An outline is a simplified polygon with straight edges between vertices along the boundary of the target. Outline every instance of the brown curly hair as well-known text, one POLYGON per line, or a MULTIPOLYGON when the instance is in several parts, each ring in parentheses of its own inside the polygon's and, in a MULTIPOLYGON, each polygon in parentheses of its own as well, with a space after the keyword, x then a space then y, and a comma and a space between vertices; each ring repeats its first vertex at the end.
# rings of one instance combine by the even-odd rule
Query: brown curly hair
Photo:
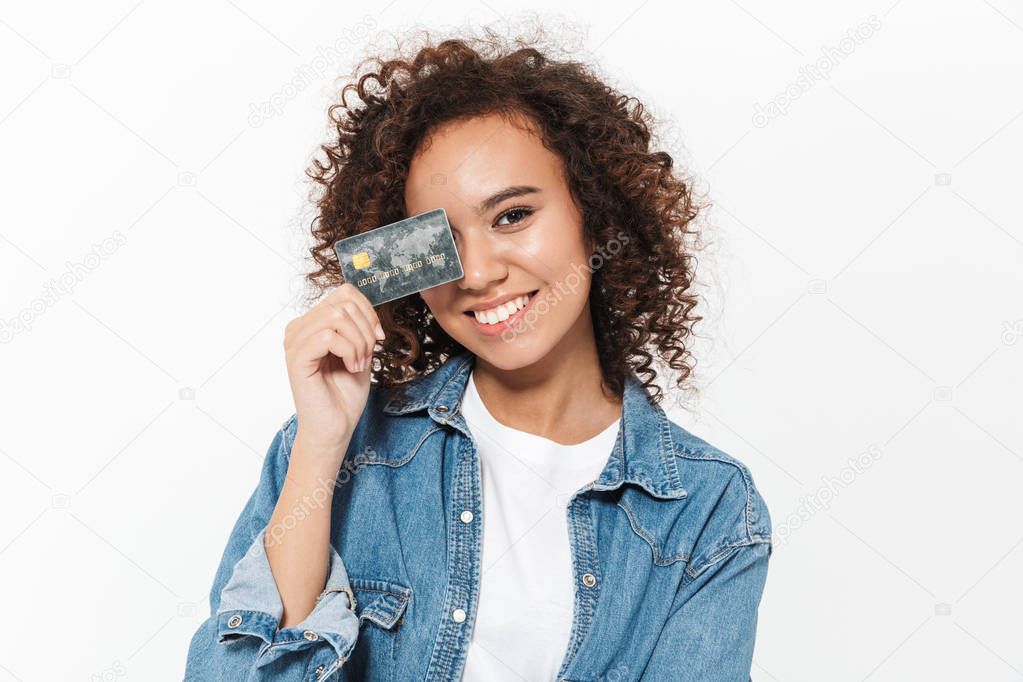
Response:
MULTIPOLYGON (((313 246, 309 250, 318 268, 304 276, 315 298, 344 282, 333 248, 336 240, 405 218, 404 184, 414 152, 431 130, 443 123, 489 114, 524 114, 539 129, 544 145, 562 158, 571 193, 582 210, 584 234, 590 244, 605 244, 627 233, 627 243, 593 272, 589 302, 603 379, 616 396, 622 394, 626 372, 635 370, 653 403, 662 399, 652 364, 654 352, 677 374, 678 388, 686 388, 695 363, 687 343, 700 316, 695 314, 694 273, 701 234, 694 219, 705 207, 695 200, 690 180, 675 173, 671 154, 651 149, 653 117, 636 98, 623 95, 597 78, 583 62, 553 59, 538 48, 539 38, 509 42, 487 28, 484 36, 429 40, 410 57, 399 48, 392 58, 368 57, 359 63, 327 114, 336 137, 319 147, 326 159, 315 158, 306 173, 315 183, 312 199, 319 214, 312 221, 313 246)), ((376 310, 388 336, 374 355, 372 379, 400 395, 404 382, 429 372, 465 348, 442 329, 420 296, 411 295, 381 305, 376 310)))

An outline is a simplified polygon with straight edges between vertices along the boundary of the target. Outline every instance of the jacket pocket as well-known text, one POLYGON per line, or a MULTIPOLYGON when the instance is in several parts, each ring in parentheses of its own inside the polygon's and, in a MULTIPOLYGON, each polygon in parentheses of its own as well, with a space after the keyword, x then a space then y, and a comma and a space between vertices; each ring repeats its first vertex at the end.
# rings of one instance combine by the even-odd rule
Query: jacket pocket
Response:
POLYGON ((353 609, 359 621, 359 635, 349 660, 346 664, 346 679, 368 679, 391 682, 399 679, 398 666, 402 635, 401 627, 408 605, 412 598, 412 588, 392 579, 369 576, 348 575, 354 598, 353 609))
POLYGON ((354 610, 360 622, 360 626, 368 621, 385 630, 391 630, 399 626, 412 595, 411 588, 392 580, 364 577, 348 576, 355 599, 354 610))

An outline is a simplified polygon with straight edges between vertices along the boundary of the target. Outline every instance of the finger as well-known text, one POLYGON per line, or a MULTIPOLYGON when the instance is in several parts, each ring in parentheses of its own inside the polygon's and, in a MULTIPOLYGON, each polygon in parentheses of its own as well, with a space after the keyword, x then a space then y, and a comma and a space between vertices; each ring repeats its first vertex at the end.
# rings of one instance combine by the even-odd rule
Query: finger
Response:
POLYGON ((344 360, 346 368, 353 374, 359 373, 364 370, 357 357, 357 348, 349 339, 335 334, 336 338, 329 344, 328 349, 331 354, 344 358, 352 358, 344 360))
POLYGON ((332 290, 314 306, 303 314, 291 320, 285 328, 285 332, 297 341, 304 340, 324 327, 323 316, 333 309, 337 303, 347 299, 351 290, 360 293, 358 289, 349 283, 345 283, 332 290))
POLYGON ((363 332, 347 310, 344 301, 338 302, 331 300, 326 300, 315 306, 307 315, 309 319, 300 340, 304 340, 314 336, 324 329, 331 329, 338 333, 347 337, 352 341, 361 355, 365 353, 365 342, 363 338, 363 332))
POLYGON ((374 341, 378 340, 381 341, 385 340, 386 336, 378 314, 373 306, 364 295, 356 301, 358 308, 362 313, 367 322, 368 326, 372 329, 372 334, 374 341))
POLYGON ((326 356, 328 352, 340 358, 349 372, 353 374, 359 372, 358 355, 358 350, 355 344, 348 338, 331 329, 324 329, 313 337, 310 344, 314 351, 320 358, 326 356))
POLYGON ((338 331, 349 340, 355 348, 358 360, 357 364, 360 371, 373 349, 373 343, 371 338, 367 338, 367 334, 361 325, 360 320, 355 318, 360 315, 351 302, 343 302, 339 304, 330 304, 332 311, 330 318, 335 325, 342 326, 338 331))
POLYGON ((332 329, 324 328, 300 341, 293 341, 287 349, 289 367, 300 367, 311 375, 317 371, 321 361, 328 353, 332 353, 344 361, 345 367, 354 372, 356 352, 352 344, 332 329))
POLYGON ((360 289, 349 283, 344 283, 349 286, 338 287, 338 296, 356 303, 368 322, 370 329, 374 332, 370 335, 376 340, 384 340, 385 336, 383 328, 375 309, 370 301, 360 289))
POLYGON ((350 300, 343 303, 344 309, 351 319, 353 324, 358 330, 362 338, 364 346, 363 360, 368 363, 372 356, 376 342, 375 334, 369 321, 366 319, 365 314, 356 302, 350 300))
POLYGON ((368 316, 363 306, 355 301, 348 301, 346 304, 346 309, 359 326, 366 340, 369 350, 366 358, 371 358, 376 347, 378 340, 381 340, 374 329, 374 323, 372 317, 368 316))

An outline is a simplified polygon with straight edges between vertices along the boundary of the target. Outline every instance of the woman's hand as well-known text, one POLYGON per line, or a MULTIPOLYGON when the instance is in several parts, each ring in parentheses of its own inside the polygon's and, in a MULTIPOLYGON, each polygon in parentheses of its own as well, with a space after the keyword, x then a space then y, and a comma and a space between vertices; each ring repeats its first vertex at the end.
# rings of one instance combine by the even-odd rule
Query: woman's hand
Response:
POLYGON ((307 313, 289 322, 285 329, 284 347, 288 374, 298 419, 296 442, 301 441, 304 449, 335 457, 339 468, 351 435, 366 404, 370 385, 370 367, 376 341, 385 339, 377 314, 365 296, 356 286, 346 282, 333 290, 307 313))

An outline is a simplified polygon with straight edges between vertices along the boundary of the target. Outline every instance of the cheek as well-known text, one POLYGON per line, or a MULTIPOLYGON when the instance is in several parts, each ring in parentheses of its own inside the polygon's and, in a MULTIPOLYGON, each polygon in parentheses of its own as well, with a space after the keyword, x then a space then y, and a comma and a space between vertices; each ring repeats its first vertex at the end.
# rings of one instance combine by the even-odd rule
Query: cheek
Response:
POLYGON ((589 255, 585 242, 583 227, 576 216, 563 211, 546 219, 520 234, 522 238, 517 240, 519 246, 534 257, 541 258, 560 271, 566 270, 560 264, 576 265, 585 264, 589 255))
POLYGON ((443 315, 451 300, 452 292, 450 284, 446 284, 420 292, 419 295, 423 300, 434 315, 434 316, 443 315))
POLYGON ((552 238, 538 239, 522 251, 524 267, 552 285, 560 283, 574 287, 583 279, 589 279, 589 254, 581 238, 575 235, 570 238, 552 238))
POLYGON ((508 261, 513 263, 525 272, 530 273, 540 280, 553 284, 565 279, 568 273, 577 271, 588 266, 589 254, 580 234, 571 234, 568 229, 539 231, 517 241, 516 248, 509 250, 506 256, 508 261))

